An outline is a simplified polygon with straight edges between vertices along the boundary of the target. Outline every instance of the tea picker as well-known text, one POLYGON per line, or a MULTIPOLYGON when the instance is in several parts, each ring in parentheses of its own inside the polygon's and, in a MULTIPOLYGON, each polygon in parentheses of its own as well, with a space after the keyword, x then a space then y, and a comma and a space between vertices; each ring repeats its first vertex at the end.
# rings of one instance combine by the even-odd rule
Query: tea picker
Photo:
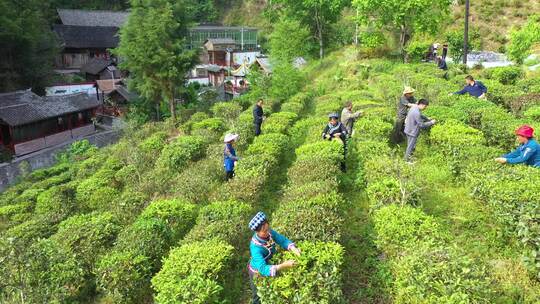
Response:
POLYGON ((495 159, 498 163, 505 164, 524 164, 535 167, 540 168, 540 146, 537 141, 533 138, 534 134, 534 129, 527 125, 523 125, 515 131, 517 139, 520 144, 517 149, 501 157, 495 159))
POLYGON ((255 284, 255 278, 259 276, 266 277, 275 277, 281 271, 292 267, 296 264, 294 260, 289 260, 277 265, 270 264, 270 260, 277 250, 276 243, 282 248, 291 251, 299 257, 301 253, 294 243, 282 235, 271 229, 266 216, 263 212, 258 212, 249 223, 249 227, 254 233, 250 243, 250 260, 248 264, 248 269, 253 297, 253 304, 260 304, 260 299, 257 293, 257 288, 255 284))
POLYGON ((239 136, 238 134, 232 134, 230 133, 225 135, 224 141, 225 145, 224 150, 224 157, 225 179, 226 181, 232 179, 234 176, 234 171, 236 164, 239 159, 236 155, 236 151, 235 150, 234 145, 239 136))
POLYGON ((329 123, 325 127, 322 134, 322 138, 325 140, 338 140, 342 142, 344 149, 344 158, 341 164, 341 171, 345 171, 346 167, 345 166, 345 160, 347 149, 347 142, 348 132, 346 128, 339 120, 339 115, 336 113, 332 113, 328 115, 329 119, 329 123))

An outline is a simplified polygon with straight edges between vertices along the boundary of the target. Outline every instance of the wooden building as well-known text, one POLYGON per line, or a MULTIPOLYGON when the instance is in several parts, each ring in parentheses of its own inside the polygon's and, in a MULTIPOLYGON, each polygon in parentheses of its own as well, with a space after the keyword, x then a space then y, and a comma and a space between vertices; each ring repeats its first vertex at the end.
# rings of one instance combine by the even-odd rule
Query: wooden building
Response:
POLYGON ((258 29, 250 27, 236 26, 208 25, 200 25, 189 29, 189 34, 190 48, 197 49, 203 46, 208 39, 232 39, 241 51, 259 49, 258 40, 258 29))
POLYGON ((208 64, 216 65, 220 66, 227 67, 231 65, 232 54, 236 47, 235 41, 230 38, 220 38, 218 39, 208 39, 204 44, 204 51, 207 55, 208 60, 208 64))
POLYGON ((0 144, 10 150, 18 156, 33 152, 86 136, 96 131, 92 121, 96 111, 101 104, 96 98, 84 93, 59 96, 40 97, 29 90, 0 94, 0 144))
POLYGON ((53 30, 59 38, 63 50, 57 58, 55 62, 57 68, 66 69, 79 69, 86 64, 93 58, 98 58, 106 60, 110 60, 111 56, 109 49, 116 48, 119 42, 118 31, 121 26, 126 22, 129 12, 98 11, 86 10, 58 9, 58 13, 60 24, 53 25, 53 30))
POLYGON ((119 69, 117 69, 112 60, 99 58, 91 58, 86 64, 81 67, 80 71, 85 77, 87 81, 91 81, 111 79, 121 79, 122 75, 119 69))

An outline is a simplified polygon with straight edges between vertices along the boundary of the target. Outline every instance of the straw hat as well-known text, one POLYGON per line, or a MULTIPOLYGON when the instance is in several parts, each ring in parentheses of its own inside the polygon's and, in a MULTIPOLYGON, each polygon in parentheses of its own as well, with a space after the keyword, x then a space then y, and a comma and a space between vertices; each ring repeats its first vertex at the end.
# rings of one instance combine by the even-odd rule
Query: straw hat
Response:
POLYGON ((413 88, 409 86, 405 86, 403 93, 404 95, 406 94, 410 94, 415 92, 415 88, 414 90, 413 88))
POLYGON ((234 141, 239 138, 239 135, 235 133, 230 133, 226 134, 224 139, 224 143, 228 143, 229 142, 234 141))

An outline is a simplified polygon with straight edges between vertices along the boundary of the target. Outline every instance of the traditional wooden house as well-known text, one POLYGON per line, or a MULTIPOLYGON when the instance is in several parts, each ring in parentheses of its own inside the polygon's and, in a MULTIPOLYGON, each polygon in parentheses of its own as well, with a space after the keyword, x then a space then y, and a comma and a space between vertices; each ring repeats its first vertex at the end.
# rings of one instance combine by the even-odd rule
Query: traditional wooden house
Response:
POLYGON ((236 47, 236 44, 234 40, 230 38, 213 38, 207 40, 204 45, 204 52, 208 54, 208 63, 211 64, 220 66, 227 67, 231 65, 231 58, 232 54, 236 47))
POLYGON ((53 26, 53 30, 59 38, 63 50, 56 60, 56 64, 57 68, 66 69, 79 69, 86 64, 93 58, 100 58, 106 60, 112 59, 108 49, 116 48, 119 42, 118 31, 121 26, 126 22, 129 12, 98 11, 63 9, 57 9, 60 23, 53 26))
POLYGON ((85 65, 81 67, 80 71, 85 77, 87 81, 92 81, 110 79, 119 79, 123 77, 119 69, 117 69, 112 60, 105 59, 99 58, 91 58, 85 65))
POLYGON ((96 111, 101 104, 96 98, 84 93, 59 96, 40 97, 29 90, 0 94, 0 144, 12 151, 17 156, 26 154, 86 136, 96 131, 92 121, 96 111))

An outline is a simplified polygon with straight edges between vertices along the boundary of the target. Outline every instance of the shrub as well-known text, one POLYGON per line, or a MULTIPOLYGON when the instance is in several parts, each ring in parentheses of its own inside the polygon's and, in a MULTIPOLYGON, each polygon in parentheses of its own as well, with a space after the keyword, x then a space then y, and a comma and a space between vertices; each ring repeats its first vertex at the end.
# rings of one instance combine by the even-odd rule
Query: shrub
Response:
POLYGON ((485 69, 484 76, 489 79, 493 79, 498 81, 504 85, 514 85, 520 79, 524 77, 524 73, 521 67, 515 66, 510 66, 506 67, 500 67, 489 69, 485 69))
POLYGON ((246 155, 261 155, 266 154, 271 155, 278 160, 279 158, 288 146, 288 139, 286 135, 274 133, 270 134, 263 134, 255 138, 254 142, 251 144, 246 152, 246 155))
POLYGON ((35 240, 47 238, 54 233, 56 228, 55 225, 56 223, 50 219, 47 215, 42 216, 35 216, 29 220, 14 226, 4 232, 4 237, 11 239, 22 248, 26 248, 30 246, 35 240))
POLYGON ((36 214, 47 216, 55 222, 59 222, 66 218, 78 210, 75 200, 75 190, 72 184, 67 184, 65 185, 55 186, 43 192, 38 196, 35 210, 36 214))
POLYGON ((325 180, 326 181, 334 179, 337 183, 337 175, 336 175, 339 171, 336 165, 331 160, 323 159, 307 159, 298 160, 289 168, 287 176, 292 187, 305 184, 312 182, 325 180))
POLYGON ((201 209, 197 218, 195 227, 188 233, 183 242, 187 243, 215 238, 221 240, 238 248, 243 248, 245 239, 238 235, 246 236, 247 228, 247 224, 250 218, 253 209, 247 204, 234 201, 228 201, 226 202, 215 202, 201 209))
POLYGON ((113 251, 101 259, 96 266, 97 280, 97 287, 99 291, 105 294, 105 300, 114 303, 138 303, 149 296, 149 286, 152 273, 149 260, 146 256, 129 251, 113 251))
POLYGON ((435 119, 439 122, 445 122, 449 120, 454 120, 459 121, 464 123, 467 122, 468 117, 466 112, 454 107, 433 105, 427 108, 424 112, 425 116, 435 119))
POLYGON ((339 185, 337 180, 330 181, 326 181, 322 184, 321 180, 301 185, 293 184, 288 186, 285 192, 284 197, 291 201, 300 200, 307 200, 318 195, 329 193, 336 190, 339 185))
POLYGON ((236 120, 242 111, 242 107, 238 104, 233 102, 218 102, 212 106, 211 110, 214 116, 214 117, 221 118, 229 127, 234 127, 236 120))
POLYGON ((2 223, 6 223, 8 225, 12 225, 17 224, 25 220, 30 217, 30 213, 32 208, 32 203, 28 202, 23 202, 23 203, 1 206, 0 209, 0 230, 4 227, 1 226, 2 223))
POLYGON ((194 163, 189 169, 183 171, 175 180, 170 192, 175 197, 200 204, 205 204, 207 201, 210 194, 216 189, 223 179, 223 164, 221 160, 213 159, 194 163))
POLYGON ((281 111, 285 112, 289 112, 294 113, 298 115, 302 112, 303 108, 303 106, 301 103, 295 102, 288 102, 281 105, 281 111))
POLYGON ((430 132, 430 140, 435 144, 442 146, 449 154, 466 146, 475 146, 484 144, 485 141, 481 132, 460 122, 455 120, 450 120, 442 124, 435 125, 430 132))
POLYGON ((393 257, 398 256, 405 250, 410 249, 414 251, 415 247, 420 243, 441 244, 448 237, 441 232, 441 227, 433 217, 425 214, 422 210, 409 206, 401 206, 393 204, 383 207, 376 211, 373 218, 375 230, 377 234, 376 243, 378 247, 383 249, 385 253, 393 257))
POLYGON ((413 62, 419 62, 424 59, 425 59, 427 51, 430 47, 432 43, 430 39, 426 39, 424 36, 423 39, 414 39, 409 42, 405 49, 406 51, 408 60, 409 60, 413 62))
POLYGON ((391 124, 386 122, 381 119, 361 119, 354 123, 355 136, 361 138, 362 140, 367 139, 372 139, 384 141, 388 139, 391 131, 393 127, 391 124))
POLYGON ((221 133, 225 131, 226 127, 224 121, 220 118, 208 118, 198 122, 194 123, 192 126, 192 132, 195 132, 202 129, 212 131, 217 133, 221 133))
POLYGON ((288 129, 288 133, 290 136, 290 140, 293 145, 300 145, 305 138, 307 134, 316 133, 318 132, 312 132, 313 129, 321 132, 317 134, 316 139, 319 140, 323 129, 327 122, 325 118, 316 116, 318 117, 312 117, 301 120, 295 123, 292 127, 288 129))
POLYGON ((169 255, 165 260, 161 270, 152 280, 152 285, 156 292, 155 301, 162 304, 185 303, 217 303, 221 302, 221 295, 223 291, 228 270, 229 261, 233 255, 233 248, 220 240, 212 239, 208 240, 186 244, 172 250, 169 255))
POLYGON ((311 242, 301 242, 297 244, 302 251, 302 255, 297 257, 290 252, 284 252, 276 254, 272 260, 274 264, 278 264, 280 261, 292 259, 296 261, 297 265, 293 268, 280 274, 279 276, 272 278, 259 278, 256 283, 258 287, 258 293, 261 298, 262 303, 273 303, 277 304, 292 303, 341 303, 343 300, 343 295, 341 289, 341 280, 344 249, 337 243, 311 242))
POLYGON ((50 238, 61 246, 65 247, 71 253, 76 256, 79 261, 83 264, 86 269, 90 269, 101 254, 105 253, 107 249, 111 247, 120 228, 111 213, 91 213, 90 214, 78 215, 71 217, 59 224, 58 232, 50 238))
POLYGON ((319 159, 329 159, 337 165, 343 160, 343 144, 339 141, 322 141, 311 144, 307 144, 300 147, 296 149, 297 160, 310 159, 316 160, 319 159))
POLYGON ((159 154, 163 148, 166 144, 167 143, 168 135, 166 132, 156 132, 148 138, 143 141, 139 144, 139 147, 143 152, 148 153, 152 153, 159 154))
POLYGON ((291 124, 297 119, 298 115, 294 113, 288 112, 280 112, 272 115, 267 119, 265 121, 262 126, 262 132, 266 134, 269 133, 284 133, 291 124))
POLYGON ((195 205, 178 199, 171 199, 167 200, 160 200, 152 202, 142 213, 139 218, 142 219, 159 219, 166 223, 171 230, 174 241, 179 240, 182 236, 186 234, 193 225, 197 214, 197 210, 195 205))
POLYGON ((495 145, 507 149, 511 148, 515 140, 514 130, 522 124, 510 114, 501 109, 485 109, 480 111, 480 123, 479 128, 484 134, 489 145, 495 145))
POLYGON ((530 120, 539 121, 540 121, 540 106, 534 106, 525 111, 523 115, 524 115, 524 117, 530 120))
POLYGON ((339 241, 341 236, 341 226, 343 222, 338 213, 322 205, 308 201, 300 200, 289 202, 283 202, 273 216, 274 220, 272 224, 275 230, 285 235, 290 239, 295 241, 325 241, 323 242, 339 241))
POLYGON ((171 172, 179 171, 184 168, 188 161, 192 160, 196 160, 204 156, 206 145, 204 138, 196 136, 181 136, 165 147, 164 148, 156 163, 158 167, 169 170, 171 172))

